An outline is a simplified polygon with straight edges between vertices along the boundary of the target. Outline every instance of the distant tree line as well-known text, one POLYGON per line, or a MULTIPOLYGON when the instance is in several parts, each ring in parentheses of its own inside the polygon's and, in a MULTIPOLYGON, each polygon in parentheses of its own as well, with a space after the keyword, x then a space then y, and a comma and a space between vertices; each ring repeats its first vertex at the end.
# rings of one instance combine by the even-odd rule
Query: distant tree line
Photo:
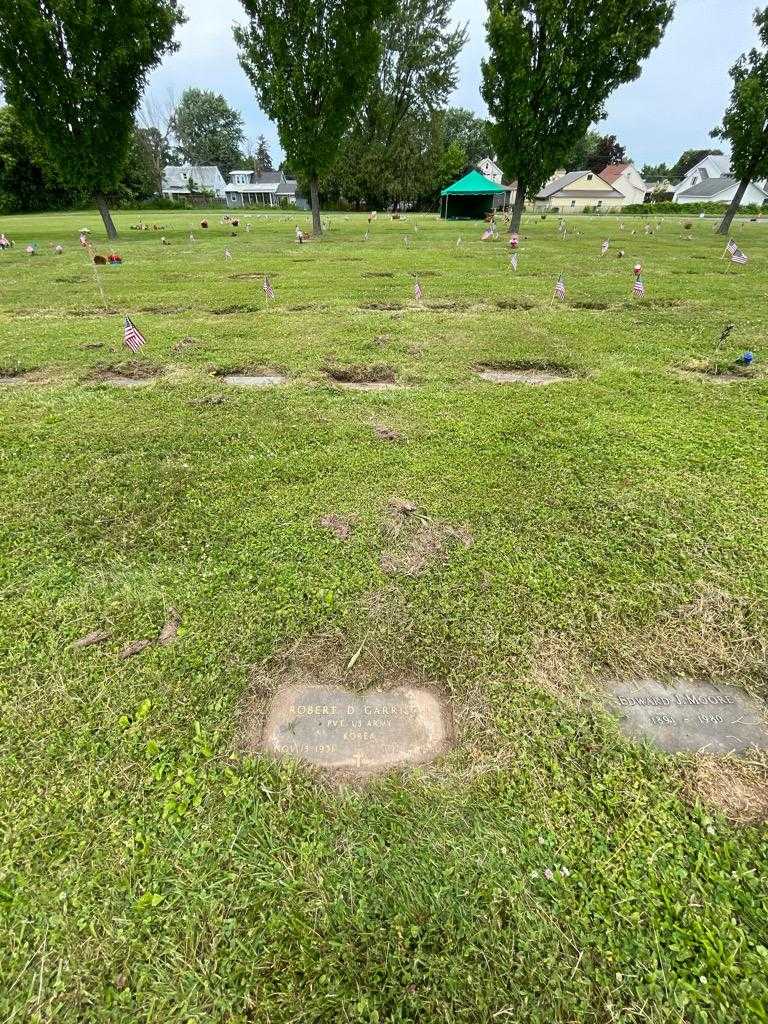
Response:
MULTIPOLYGON (((559 167, 598 170, 626 159, 626 151, 614 136, 601 136, 589 127, 603 119, 607 97, 620 85, 638 78, 642 62, 659 43, 674 10, 674 0, 634 0, 630 19, 623 0, 486 0, 488 56, 482 63, 482 92, 491 118, 486 122, 465 109, 445 107, 457 81, 457 57, 467 38, 467 27, 453 25, 449 0, 240 0, 247 21, 233 29, 239 57, 263 111, 275 122, 288 165, 310 196, 315 234, 322 234, 321 201, 342 201, 370 207, 434 206, 441 188, 486 155, 494 156, 507 179, 518 182, 510 230, 517 230, 524 205, 559 167)), ((0 5, 0 77, 7 106, 0 111, 0 205, 7 210, 48 209, 95 201, 110 239, 116 236, 108 205, 158 193, 166 162, 217 164, 224 173, 243 162, 261 174, 273 166, 266 140, 245 141, 242 117, 218 94, 192 87, 162 109, 140 104, 149 73, 178 46, 174 33, 186 18, 177 0, 123 0, 118 4, 74 4, 69 0, 8 0, 0 5)), ((714 135, 729 142, 740 191, 720 229, 725 231, 750 178, 768 176, 768 9, 754 13, 760 43, 733 66, 731 101, 714 135)), ((687 151, 673 168, 644 166, 646 176, 680 177, 708 151, 687 151)))

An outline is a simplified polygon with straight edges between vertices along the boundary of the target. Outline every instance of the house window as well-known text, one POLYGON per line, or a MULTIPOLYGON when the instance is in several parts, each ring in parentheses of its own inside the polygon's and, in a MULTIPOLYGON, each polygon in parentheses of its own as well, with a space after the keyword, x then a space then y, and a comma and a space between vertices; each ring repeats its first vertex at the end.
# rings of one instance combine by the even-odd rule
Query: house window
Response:
POLYGON ((570 208, 574 208, 576 204, 576 202, 575 200, 571 200, 570 206, 572 207, 570 208))
POLYGON ((596 205, 599 207, 602 205, 602 200, 598 200, 596 205))
POLYGON ((589 181, 593 180, 593 175, 592 173, 588 173, 587 176, 587 181, 589 181))

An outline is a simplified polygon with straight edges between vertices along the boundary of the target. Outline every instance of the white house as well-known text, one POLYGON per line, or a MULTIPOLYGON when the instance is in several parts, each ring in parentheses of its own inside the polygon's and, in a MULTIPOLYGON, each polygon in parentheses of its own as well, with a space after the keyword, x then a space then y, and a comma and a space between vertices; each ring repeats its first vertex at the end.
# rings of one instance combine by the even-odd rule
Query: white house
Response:
POLYGON ((509 206, 514 203, 516 195, 516 182, 510 183, 505 182, 501 168, 496 164, 495 160, 489 157, 485 157, 479 161, 476 167, 485 177, 497 184, 502 185, 505 189, 505 195, 499 194, 498 199, 494 199, 494 207, 505 206, 509 206))
POLYGON ((577 213, 589 209, 599 211, 620 210, 626 203, 625 196, 596 173, 588 170, 578 170, 567 173, 545 185, 535 198, 535 210, 542 212, 550 211, 562 213, 567 212, 577 213))
MULTIPOLYGON (((684 191, 678 190, 675 194, 674 201, 679 204, 688 203, 731 203, 739 187, 739 181, 732 177, 711 177, 701 180, 684 191)), ((768 201, 768 193, 756 183, 751 182, 747 187, 740 202, 740 206, 753 205, 761 206, 768 201)))
MULTIPOLYGON (((225 187, 227 205, 233 207, 241 207, 253 205, 276 206, 283 200, 295 205, 297 204, 297 181, 287 178, 282 171, 264 171, 258 174, 253 170, 232 170, 230 174, 230 182, 225 187)), ((298 205, 303 206, 300 199, 298 205)))
POLYGON ((600 173, 601 178, 624 196, 627 205, 644 203, 647 190, 647 185, 632 163, 620 163, 606 166, 600 173))
POLYGON ((223 201, 226 197, 225 193, 226 183, 217 166, 198 166, 186 164, 179 166, 165 166, 162 185, 162 195, 168 199, 183 198, 188 198, 195 194, 205 192, 212 193, 215 199, 223 201))

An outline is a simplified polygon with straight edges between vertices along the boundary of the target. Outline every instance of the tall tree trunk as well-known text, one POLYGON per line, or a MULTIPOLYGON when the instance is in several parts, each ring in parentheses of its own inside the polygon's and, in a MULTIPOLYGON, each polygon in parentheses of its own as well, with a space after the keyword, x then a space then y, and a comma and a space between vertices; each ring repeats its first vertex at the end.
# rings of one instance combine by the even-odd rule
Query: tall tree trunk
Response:
POLYGON ((96 192, 94 197, 97 208, 102 218, 106 231, 108 240, 113 240, 117 239, 118 235, 110 214, 104 194, 101 192, 96 192))
POLYGON ((510 232, 519 232, 522 216, 524 209, 526 194, 526 184, 518 180, 510 227, 510 232))
POLYGON ((751 174, 741 181, 732 201, 721 222, 716 232, 723 235, 729 234, 732 222, 740 206, 742 199, 751 179, 751 174))
POLYGON ((310 196, 312 213, 313 227, 313 234, 317 237, 322 236, 322 228, 320 208, 318 181, 317 177, 310 180, 310 196))

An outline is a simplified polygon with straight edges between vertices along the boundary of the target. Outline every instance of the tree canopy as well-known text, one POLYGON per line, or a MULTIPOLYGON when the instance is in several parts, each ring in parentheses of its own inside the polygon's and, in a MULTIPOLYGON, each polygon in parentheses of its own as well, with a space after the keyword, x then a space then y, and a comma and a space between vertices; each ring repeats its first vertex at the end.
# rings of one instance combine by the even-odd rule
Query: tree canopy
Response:
POLYGON ((604 101, 617 86, 639 76, 641 61, 657 46, 673 13, 674 0, 640 0, 628 6, 623 0, 490 0, 486 27, 490 55, 482 64, 483 81, 482 92, 493 120, 489 132, 505 175, 518 181, 513 227, 517 229, 526 196, 534 194, 563 162, 590 125, 604 117, 604 101))
POLYGON ((329 195, 347 198, 354 203, 365 202, 369 208, 383 208, 390 204, 417 203, 435 191, 443 149, 453 140, 446 137, 446 115, 441 111, 457 80, 457 57, 466 39, 466 28, 450 25, 451 0, 396 0, 395 12, 382 21, 383 47, 378 69, 365 98, 342 140, 334 166, 323 182, 323 190, 329 195))
POLYGON ((365 97, 379 64, 382 47, 382 18, 390 16, 395 0, 240 0, 249 20, 246 26, 236 26, 234 32, 243 69, 253 85, 262 110, 277 124, 281 143, 291 166, 310 184, 314 234, 322 234, 319 198, 319 179, 331 169, 344 134, 365 97))
POLYGON ((729 105, 724 114, 721 126, 713 130, 712 136, 728 140, 731 147, 731 163, 733 172, 740 180, 739 188, 718 230, 725 235, 730 229, 731 223, 751 179, 768 177, 768 7, 755 11, 754 22, 758 32, 760 46, 741 56, 731 70, 733 86, 729 105))
POLYGON ((443 116, 443 134, 446 148, 455 142, 464 153, 464 161, 466 171, 477 165, 480 160, 486 157, 493 157, 495 153, 488 134, 488 122, 467 109, 459 107, 448 107, 443 116))
POLYGON ((163 55, 177 48, 173 40, 176 27, 185 19, 174 0, 122 0, 118 3, 75 3, 68 0, 5 0, 0 6, 0 75, 7 98, 65 184, 85 190, 95 198, 110 238, 116 237, 104 194, 117 185, 130 149, 135 113, 148 72, 159 63, 163 55))
POLYGON ((217 165, 224 175, 242 162, 241 151, 243 140, 243 120, 241 114, 229 106, 223 95, 197 88, 188 88, 183 93, 173 113, 171 124, 177 143, 178 155, 187 163, 198 165, 217 165))

